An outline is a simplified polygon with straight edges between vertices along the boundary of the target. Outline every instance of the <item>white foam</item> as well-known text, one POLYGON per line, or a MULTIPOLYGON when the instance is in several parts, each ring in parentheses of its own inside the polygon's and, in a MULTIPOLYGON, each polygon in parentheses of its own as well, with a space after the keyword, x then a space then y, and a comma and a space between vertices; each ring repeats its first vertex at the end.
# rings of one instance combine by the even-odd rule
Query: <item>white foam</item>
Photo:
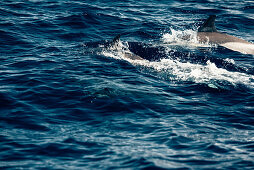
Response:
POLYGON ((195 64, 189 63, 182 63, 178 61, 169 59, 164 59, 159 62, 155 62, 143 63, 145 66, 150 67, 158 71, 162 71, 166 73, 172 74, 177 80, 186 81, 192 81, 196 83, 203 83, 210 84, 215 82, 213 81, 222 81, 220 82, 226 81, 232 84, 233 85, 239 84, 243 84, 249 86, 254 86, 254 76, 243 73, 226 71, 228 70, 225 69, 216 67, 217 66, 209 61, 208 61, 206 65, 195 64))

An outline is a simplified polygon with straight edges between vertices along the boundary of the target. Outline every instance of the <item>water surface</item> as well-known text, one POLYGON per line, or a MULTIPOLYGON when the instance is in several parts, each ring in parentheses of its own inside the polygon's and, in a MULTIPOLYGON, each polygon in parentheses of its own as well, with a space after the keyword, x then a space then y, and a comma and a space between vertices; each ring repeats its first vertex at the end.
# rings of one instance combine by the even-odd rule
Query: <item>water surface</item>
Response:
POLYGON ((254 169, 254 133, 253 129, 254 93, 254 56, 239 53, 217 46, 196 47, 194 42, 185 42, 177 39, 178 35, 189 33, 194 36, 197 29, 207 16, 215 13, 218 17, 216 23, 217 29, 254 43, 254 7, 252 1, 208 1, 157 0, 141 1, 128 0, 124 2, 112 1, 71 1, 51 0, 39 1, 35 0, 23 1, 4 0, 0 2, 0 150, 0 167, 6 169, 154 169, 254 169), (122 34, 121 43, 137 51, 142 55, 148 57, 161 57, 164 59, 147 62, 128 61, 120 54, 105 48, 104 45, 112 40, 117 34, 122 34), (167 45, 171 41, 179 43, 177 45, 167 45))

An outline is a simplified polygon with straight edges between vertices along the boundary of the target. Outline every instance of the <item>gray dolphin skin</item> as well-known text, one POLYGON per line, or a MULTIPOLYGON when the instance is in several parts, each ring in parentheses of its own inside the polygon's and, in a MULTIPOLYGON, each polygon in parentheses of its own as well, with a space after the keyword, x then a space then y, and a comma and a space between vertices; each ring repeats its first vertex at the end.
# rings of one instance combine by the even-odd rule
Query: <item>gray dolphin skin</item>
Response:
POLYGON ((218 32, 215 26, 215 20, 216 16, 215 15, 211 15, 203 24, 198 30, 198 34, 197 34, 199 42, 201 43, 205 43, 216 44, 222 46, 231 50, 240 52, 244 54, 250 54, 254 55, 254 44, 246 41, 242 39, 229 35, 224 33, 218 32))

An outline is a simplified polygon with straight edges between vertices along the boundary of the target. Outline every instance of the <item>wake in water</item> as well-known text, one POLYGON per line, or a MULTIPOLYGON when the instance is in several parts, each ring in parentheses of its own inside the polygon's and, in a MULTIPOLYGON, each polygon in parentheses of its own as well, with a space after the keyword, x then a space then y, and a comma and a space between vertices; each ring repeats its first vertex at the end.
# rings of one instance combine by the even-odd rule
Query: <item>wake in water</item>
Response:
POLYGON ((254 86, 254 76, 247 73, 243 68, 236 66, 233 59, 223 59, 197 55, 190 51, 184 52, 177 50, 177 46, 183 46, 187 48, 204 47, 212 48, 214 45, 198 43, 195 31, 190 30, 182 31, 171 29, 171 34, 167 33, 162 35, 162 43, 157 44, 153 43, 150 47, 141 43, 125 42, 120 41, 112 47, 103 49, 101 54, 105 56, 127 61, 136 66, 140 66, 143 68, 148 68, 159 73, 164 76, 159 76, 173 81, 184 82, 188 81, 192 82, 206 84, 209 88, 224 89, 229 89, 237 87, 239 85, 244 85, 253 89, 254 86), (134 59, 126 56, 126 53, 133 53, 143 58, 144 59, 134 59), (189 37, 184 39, 181 37, 189 37))

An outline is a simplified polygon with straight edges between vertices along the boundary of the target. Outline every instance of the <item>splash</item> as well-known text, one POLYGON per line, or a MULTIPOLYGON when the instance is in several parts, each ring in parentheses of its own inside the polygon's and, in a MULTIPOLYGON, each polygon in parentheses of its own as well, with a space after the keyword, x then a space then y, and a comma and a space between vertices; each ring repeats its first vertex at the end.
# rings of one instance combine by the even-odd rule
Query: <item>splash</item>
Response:
POLYGON ((161 39, 162 39, 163 44, 168 45, 176 45, 188 47, 213 47, 216 46, 208 43, 199 43, 197 36, 197 32, 189 29, 190 30, 183 30, 185 31, 177 30, 170 28, 170 32, 172 33, 165 33, 163 34, 161 39))
POLYGON ((254 76, 243 73, 226 71, 228 70, 225 69, 216 67, 216 66, 213 62, 207 61, 206 65, 195 64, 189 63, 182 63, 176 60, 166 59, 162 59, 162 60, 158 62, 154 62, 144 63, 143 62, 144 66, 152 68, 158 71, 159 72, 164 72, 165 74, 172 75, 176 80, 181 81, 189 81, 197 83, 204 83, 208 85, 210 87, 217 88, 221 88, 221 85, 228 85, 237 86, 237 84, 241 84, 254 87, 254 76))

